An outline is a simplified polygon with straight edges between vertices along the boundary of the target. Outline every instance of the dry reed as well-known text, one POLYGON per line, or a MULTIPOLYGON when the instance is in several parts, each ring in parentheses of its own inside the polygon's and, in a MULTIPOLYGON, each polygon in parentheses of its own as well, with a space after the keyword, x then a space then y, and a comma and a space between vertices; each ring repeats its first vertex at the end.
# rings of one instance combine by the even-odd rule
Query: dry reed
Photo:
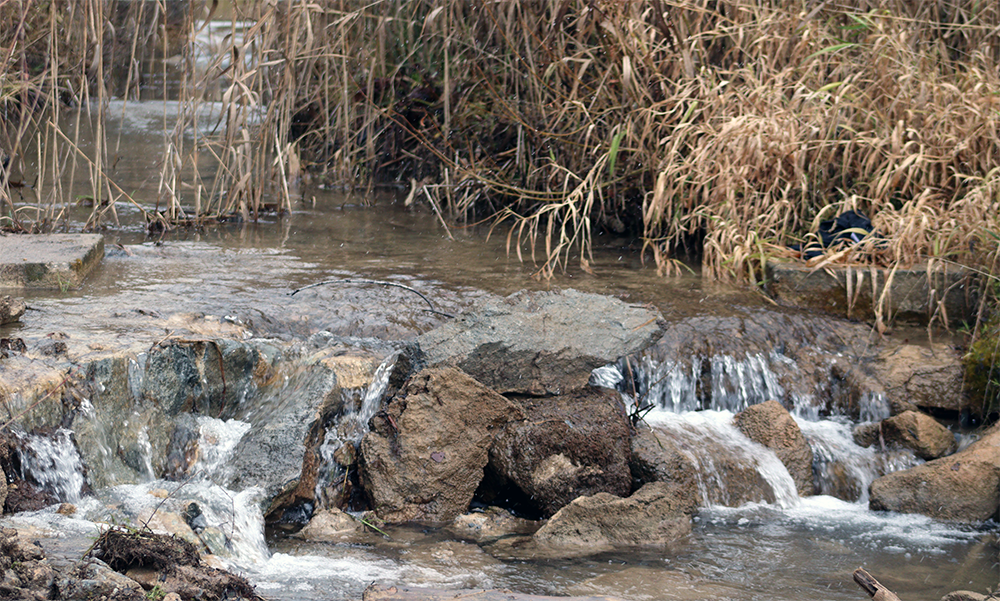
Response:
MULTIPOLYGON (((180 93, 187 117, 166 135, 160 204, 166 224, 233 215, 252 220, 263 209, 290 210, 288 185, 303 164, 332 183, 354 187, 386 182, 410 186, 410 201, 426 198, 445 221, 490 219, 509 229, 512 248, 539 250, 540 275, 549 276, 572 260, 587 268, 592 235, 603 231, 638 235, 662 272, 676 271, 681 252, 700 252, 706 274, 759 281, 763 261, 815 236, 820 221, 851 207, 870 216, 882 239, 823 259, 891 266, 942 260, 981 265, 1000 234, 1000 4, 978 0, 862 0, 777 2, 773 0, 572 0, 471 2, 321 0, 314 2, 237 2, 236 18, 251 24, 243 33, 234 28, 207 70, 194 69, 194 36, 209 10, 193 2, 179 54, 190 65, 180 93), (221 84, 223 119, 219 130, 190 134, 213 81, 221 84)), ((54 107, 53 89, 104 99, 100 60, 80 62, 108 32, 95 18, 82 32, 32 39, 15 26, 4 30, 3 110, 21 116, 0 135, 0 144, 16 151, 30 121, 27 98, 37 95, 54 107), (40 55, 44 77, 9 78, 40 55)), ((54 18, 30 14, 43 4, 12 1, 0 6, 2 23, 38 22, 62 33, 54 18)), ((107 182, 94 185, 93 197, 122 198, 107 182)), ((90 167, 99 183, 108 158, 103 148, 90 167)), ((80 0, 79 7, 109 6, 96 0, 80 0)))

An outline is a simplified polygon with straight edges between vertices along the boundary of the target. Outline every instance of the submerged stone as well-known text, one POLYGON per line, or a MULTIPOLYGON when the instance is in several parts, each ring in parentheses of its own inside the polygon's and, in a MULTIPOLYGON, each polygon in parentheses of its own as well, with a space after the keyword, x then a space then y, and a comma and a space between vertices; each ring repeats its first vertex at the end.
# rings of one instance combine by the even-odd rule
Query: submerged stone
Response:
POLYGON ((661 337, 662 316, 658 311, 647 306, 630 305, 611 297, 568 290, 552 292, 519 292, 502 299, 487 300, 453 320, 417 338, 429 366, 447 365, 460 368, 487 386, 502 394, 548 395, 561 394, 584 387, 588 382, 592 370, 644 349, 661 337))
POLYGON ((689 488, 672 483, 654 482, 645 485, 630 497, 622 498, 606 493, 578 498, 558 512, 533 536, 535 540, 546 545, 567 549, 572 554, 592 554, 618 547, 670 545, 692 532, 691 516, 697 506, 697 495, 689 488))

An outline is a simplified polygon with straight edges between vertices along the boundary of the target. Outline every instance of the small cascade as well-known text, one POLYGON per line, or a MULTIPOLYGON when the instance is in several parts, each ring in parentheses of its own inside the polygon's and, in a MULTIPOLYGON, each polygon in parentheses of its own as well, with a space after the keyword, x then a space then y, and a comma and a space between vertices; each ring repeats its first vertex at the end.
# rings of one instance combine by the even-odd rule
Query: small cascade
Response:
MULTIPOLYGON (((739 412, 752 405, 772 399, 782 401, 790 396, 780 382, 776 367, 784 371, 795 370, 795 361, 776 350, 766 353, 747 354, 743 359, 730 355, 717 355, 707 358, 693 357, 688 360, 657 360, 648 355, 642 355, 637 363, 633 360, 623 360, 616 365, 602 367, 596 377, 601 381, 600 385, 613 387, 633 398, 638 397, 644 405, 649 404, 672 412, 711 410, 739 412), (611 370, 619 371, 616 376, 611 370)), ((795 399, 799 404, 809 399, 795 399)))
POLYGON ((84 484, 83 465, 78 451, 72 440, 72 432, 66 429, 58 429, 53 436, 28 435, 23 437, 24 446, 20 458, 23 477, 33 480, 64 502, 75 503, 79 502, 84 484))
POLYGON ((707 504, 734 506, 749 502, 765 501, 783 507, 791 507, 799 501, 793 479, 786 468, 772 451, 750 440, 732 424, 733 416, 732 412, 707 410, 694 412, 675 413, 660 410, 652 412, 646 417, 646 421, 668 436, 695 465, 701 495, 707 504))
MULTIPOLYGON (((394 352, 385 358, 376 370, 370 384, 359 392, 361 400, 357 408, 342 415, 335 426, 328 429, 319 450, 321 460, 316 487, 316 497, 325 505, 329 504, 327 490, 330 485, 339 481, 344 477, 346 470, 344 466, 353 462, 357 447, 368 430, 368 422, 380 409, 394 367, 399 356, 399 352, 394 352)), ((353 397, 358 391, 345 390, 343 393, 346 399, 353 397)))
POLYGON ((249 423, 233 419, 229 420, 223 420, 205 416, 197 416, 196 420, 199 428, 198 455, 193 466, 193 472, 201 473, 208 478, 216 478, 221 476, 238 443, 251 427, 249 423))
POLYGON ((785 392, 778 381, 778 377, 771 368, 771 362, 786 362, 794 365, 794 361, 782 355, 775 350, 766 356, 761 353, 748 355, 742 360, 729 355, 718 355, 711 358, 711 408, 719 410, 725 409, 735 413, 741 411, 754 404, 773 399, 784 400, 785 392))
POLYGON ((857 445, 853 439, 851 423, 842 417, 836 420, 812 421, 796 419, 813 452, 813 467, 820 494, 833 496, 844 500, 867 504, 869 485, 877 478, 887 473, 916 466, 923 462, 908 450, 877 451, 857 445))
POLYGON ((891 413, 891 409, 888 401, 882 392, 873 392, 869 391, 862 395, 859 401, 859 417, 861 422, 878 422, 890 417, 891 413))
MULTIPOLYGON (((911 452, 859 447, 853 439, 850 418, 841 415, 825 420, 826 403, 810 393, 789 390, 781 383, 800 369, 796 362, 776 348, 768 352, 749 353, 742 358, 729 354, 681 359, 658 359, 648 353, 597 369, 591 375, 591 384, 618 389, 629 407, 651 411, 644 418, 669 434, 671 438, 696 465, 702 495, 708 504, 737 505, 750 501, 766 500, 784 507, 796 504, 797 494, 786 469, 772 452, 746 439, 730 422, 734 414, 773 398, 794 407, 793 414, 814 453, 813 467, 820 494, 866 504, 869 484, 881 475, 921 463, 911 452)), ((862 421, 879 421, 890 416, 889 402, 880 391, 862 393, 857 406, 862 421)))

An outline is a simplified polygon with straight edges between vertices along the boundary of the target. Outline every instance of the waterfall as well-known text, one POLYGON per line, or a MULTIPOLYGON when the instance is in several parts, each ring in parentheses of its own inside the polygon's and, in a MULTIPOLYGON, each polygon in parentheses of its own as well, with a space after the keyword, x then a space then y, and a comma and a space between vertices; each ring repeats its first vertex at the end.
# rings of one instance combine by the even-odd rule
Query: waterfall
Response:
POLYGON ((699 491, 706 504, 738 505, 747 502, 772 502, 781 507, 790 507, 799 502, 795 484, 787 469, 772 451, 750 440, 732 424, 733 412, 706 410, 680 413, 656 411, 647 416, 646 421, 668 437, 695 465, 699 491))
POLYGON ((886 473, 916 466, 923 462, 908 450, 882 451, 878 449, 861 447, 854 442, 851 423, 843 418, 820 421, 811 421, 795 418, 811 447, 814 455, 813 466, 820 494, 829 495, 867 505, 869 486, 874 479, 886 473))
POLYGON ((32 479, 57 497, 62 502, 79 503, 84 484, 83 467, 79 453, 72 440, 72 432, 61 428, 51 437, 36 435, 27 435, 22 438, 24 445, 20 458, 24 477, 32 479))
POLYGON ((238 443, 251 428, 251 424, 233 419, 225 421, 207 416, 197 416, 196 419, 199 429, 198 455, 193 468, 193 472, 201 473, 210 478, 221 476, 238 443))
MULTIPOLYGON (((793 414, 814 454, 813 468, 820 493, 859 503, 866 503, 870 482, 885 473, 914 466, 920 462, 911 452, 864 448, 854 442, 850 420, 844 416, 822 419, 823 405, 813 394, 785 390, 778 373, 795 374, 799 369, 795 361, 776 349, 766 353, 750 353, 741 358, 731 355, 658 360, 648 353, 593 370, 590 384, 618 389, 628 407, 644 415, 646 421, 665 432, 697 468, 700 491, 707 504, 731 505, 762 499, 786 508, 797 503, 794 483, 773 452, 749 440, 731 424, 733 415, 753 405, 772 399, 794 404, 793 414), (756 478, 748 476, 747 469, 756 472, 756 478)), ((889 416, 889 403, 881 392, 867 392, 858 401, 862 421, 878 421, 889 416)))
MULTIPOLYGON (((379 410, 388 387, 391 374, 399 355, 398 350, 386 357, 376 370, 369 385, 360 391, 361 402, 356 408, 342 415, 334 426, 328 429, 319 448, 320 463, 316 486, 316 498, 325 504, 327 500, 326 488, 344 476, 346 470, 337 459, 338 453, 343 453, 343 449, 348 449, 352 454, 368 430, 368 422, 379 410)), ((344 399, 353 397, 359 391, 343 390, 344 399)))
POLYGON ((629 359, 623 360, 616 365, 599 368, 592 374, 592 383, 617 389, 633 398, 638 397, 642 402, 673 412, 693 411, 706 409, 739 412, 752 405, 772 399, 784 400, 787 394, 772 366, 795 369, 795 362, 775 349, 768 353, 749 354, 741 359, 731 355, 718 355, 708 358, 692 357, 687 360, 657 360, 648 355, 643 355, 636 361, 629 359))

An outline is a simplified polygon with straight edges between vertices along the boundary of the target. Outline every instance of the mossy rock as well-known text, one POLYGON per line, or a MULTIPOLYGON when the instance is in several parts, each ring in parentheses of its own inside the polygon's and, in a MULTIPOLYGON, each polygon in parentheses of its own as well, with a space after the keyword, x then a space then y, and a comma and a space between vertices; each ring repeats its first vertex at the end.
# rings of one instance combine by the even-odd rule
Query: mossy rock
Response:
POLYGON ((963 359, 965 371, 965 387, 971 401, 970 405, 984 417, 1000 411, 1000 311, 992 315, 984 324, 977 339, 972 343, 963 359))

